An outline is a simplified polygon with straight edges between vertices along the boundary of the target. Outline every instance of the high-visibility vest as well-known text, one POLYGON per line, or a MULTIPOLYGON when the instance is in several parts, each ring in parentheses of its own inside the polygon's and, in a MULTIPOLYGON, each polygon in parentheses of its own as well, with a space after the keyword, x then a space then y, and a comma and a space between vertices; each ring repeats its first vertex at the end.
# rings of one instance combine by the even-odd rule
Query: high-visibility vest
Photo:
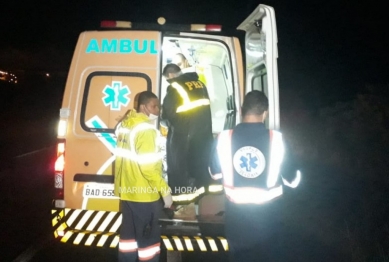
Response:
MULTIPOLYGON (((234 172, 238 176, 237 171, 234 171, 231 143, 232 139, 232 130, 226 130, 221 132, 218 139, 217 150, 221 168, 222 174, 216 174, 212 176, 215 179, 223 177, 223 184, 226 196, 231 202, 239 204, 262 204, 282 195, 283 191, 282 185, 279 182, 279 175, 284 153, 284 147, 281 133, 273 130, 269 130, 270 134, 270 150, 269 163, 267 171, 266 187, 261 187, 252 185, 253 181, 249 176, 245 181, 245 185, 234 185, 234 172)), ((265 169, 263 165, 262 173, 265 169)), ((265 174, 261 173, 257 176, 265 174)))
MULTIPOLYGON (((191 100, 189 95, 187 91, 183 86, 176 82, 174 82, 170 84, 178 93, 182 99, 183 102, 182 105, 178 106, 176 112, 178 113, 187 111, 197 107, 208 105, 210 105, 210 100, 207 98, 201 98, 193 100, 191 100)), ((200 81, 189 81, 184 84, 189 83, 191 83, 191 86, 188 86, 189 90, 191 90, 199 88, 205 88, 205 85, 200 81)))
POLYGON ((160 198, 160 194, 163 196, 170 194, 170 190, 167 183, 162 176, 162 154, 158 145, 158 130, 151 124, 144 122, 136 125, 131 128, 124 128, 120 123, 116 130, 117 140, 117 147, 115 150, 116 161, 115 168, 115 195, 124 200, 139 202, 151 202, 156 201, 160 198), (157 139, 156 143, 150 141, 142 137, 137 136, 138 133, 147 130, 154 130, 157 135, 157 139), (138 153, 136 149, 136 141, 153 147, 153 151, 146 153, 138 153))

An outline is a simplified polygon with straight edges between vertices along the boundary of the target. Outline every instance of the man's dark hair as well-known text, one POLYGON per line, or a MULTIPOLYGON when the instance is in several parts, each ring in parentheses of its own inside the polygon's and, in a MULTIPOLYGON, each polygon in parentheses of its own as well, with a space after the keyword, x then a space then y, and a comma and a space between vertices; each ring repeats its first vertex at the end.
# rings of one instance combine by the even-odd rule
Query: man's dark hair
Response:
POLYGON ((268 110, 268 106, 269 106, 268 102, 268 98, 266 96, 262 91, 255 90, 250 92, 245 96, 242 107, 242 116, 251 115, 249 114, 256 115, 261 115, 266 111, 268 110))
POLYGON ((157 100, 158 98, 153 92, 149 91, 144 91, 139 93, 135 96, 135 100, 134 101, 136 105, 135 108, 137 109, 135 110, 139 112, 140 108, 140 105, 144 105, 148 103, 150 99, 156 98, 157 100))
POLYGON ((173 74, 176 75, 180 73, 181 72, 181 68, 177 65, 172 63, 168 64, 164 67, 162 74, 165 77, 169 77, 169 74, 173 74))

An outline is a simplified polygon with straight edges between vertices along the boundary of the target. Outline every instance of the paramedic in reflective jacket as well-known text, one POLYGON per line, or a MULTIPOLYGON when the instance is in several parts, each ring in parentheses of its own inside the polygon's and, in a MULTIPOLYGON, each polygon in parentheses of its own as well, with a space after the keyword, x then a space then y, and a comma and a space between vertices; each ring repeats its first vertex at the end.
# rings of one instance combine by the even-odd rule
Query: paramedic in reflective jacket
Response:
POLYGON ((167 184, 162 177, 162 159, 159 151, 158 138, 158 131, 151 122, 158 118, 159 112, 159 101, 155 94, 149 91, 143 91, 138 96, 138 103, 137 110, 129 110, 117 126, 116 130, 117 142, 115 168, 115 195, 120 197, 120 207, 122 215, 122 224, 120 229, 119 250, 119 261, 159 261, 160 245, 160 229, 158 223, 159 216, 162 206, 160 198, 162 196, 165 208, 169 208, 172 203, 172 198, 167 184))
POLYGON ((264 122, 268 113, 268 100, 264 93, 259 91, 251 91, 245 97, 242 107, 242 123, 238 124, 233 130, 225 130, 220 133, 210 167, 211 176, 215 179, 223 179, 223 185, 227 199, 225 213, 225 225, 226 235, 230 250, 230 261, 279 261, 277 257, 282 250, 276 251, 278 240, 277 235, 280 229, 280 215, 279 211, 280 203, 278 199, 283 193, 282 183, 291 187, 296 187, 300 179, 299 171, 291 173, 286 172, 281 168, 284 152, 282 136, 278 131, 266 129, 264 122))
POLYGON ((211 116, 210 103, 206 86, 199 80, 196 72, 182 73, 180 68, 175 64, 167 64, 163 70, 163 75, 170 84, 167 89, 167 93, 163 101, 162 110, 162 118, 168 121, 167 154, 168 178, 169 185, 172 191, 174 203, 189 201, 193 201, 205 188, 210 182, 208 170, 209 157, 213 139, 212 132, 212 121, 211 116), (196 194, 190 194, 187 188, 197 189, 196 194), (186 188, 187 192, 183 192, 182 188, 186 188))

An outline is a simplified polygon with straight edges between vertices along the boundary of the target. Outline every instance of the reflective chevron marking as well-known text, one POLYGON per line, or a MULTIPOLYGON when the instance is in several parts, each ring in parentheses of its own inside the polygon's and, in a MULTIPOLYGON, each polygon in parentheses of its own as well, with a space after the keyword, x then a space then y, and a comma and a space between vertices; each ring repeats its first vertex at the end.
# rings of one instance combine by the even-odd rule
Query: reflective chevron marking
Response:
POLYGON ((193 249, 194 251, 193 246, 189 237, 184 236, 183 238, 185 242, 186 248, 187 246, 188 251, 193 251, 193 249))
POLYGON ((174 249, 170 242, 170 240, 165 236, 161 236, 162 239, 165 246, 168 251, 173 251, 174 249))
POLYGON ((184 248, 179 238, 180 237, 174 236, 172 237, 177 247, 178 251, 184 251, 184 248))
POLYGON ((195 236, 194 238, 196 239, 201 251, 207 251, 206 247, 202 238, 201 240, 201 237, 195 236))
POLYGON ((216 245, 215 240, 211 239, 213 238, 207 237, 206 238, 208 241, 211 247, 211 250, 214 251, 218 251, 218 249, 216 245))
MULTIPOLYGON (((62 242, 77 245, 100 247, 104 247, 117 248, 119 241, 118 231, 121 225, 122 217, 118 212, 85 210, 77 209, 52 209, 52 224, 54 231, 54 236, 62 242)), ((222 237, 213 238, 211 237, 189 236, 169 236, 161 235, 162 246, 169 251, 209 251, 218 252, 228 251, 228 244, 226 239, 222 237)))

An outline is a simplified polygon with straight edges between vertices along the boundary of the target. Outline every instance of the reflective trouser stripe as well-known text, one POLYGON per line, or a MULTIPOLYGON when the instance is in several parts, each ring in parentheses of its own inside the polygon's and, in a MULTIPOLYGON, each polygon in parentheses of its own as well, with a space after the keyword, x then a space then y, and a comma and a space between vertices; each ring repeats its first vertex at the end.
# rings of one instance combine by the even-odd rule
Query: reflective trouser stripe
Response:
POLYGON ((139 248, 138 251, 138 256, 140 261, 145 261, 153 258, 155 255, 160 253, 160 243, 159 243, 152 245, 145 248, 139 248))
POLYGON ((138 247, 137 243, 135 239, 126 240, 120 239, 119 242, 119 251, 122 252, 133 252, 137 251, 138 247))

